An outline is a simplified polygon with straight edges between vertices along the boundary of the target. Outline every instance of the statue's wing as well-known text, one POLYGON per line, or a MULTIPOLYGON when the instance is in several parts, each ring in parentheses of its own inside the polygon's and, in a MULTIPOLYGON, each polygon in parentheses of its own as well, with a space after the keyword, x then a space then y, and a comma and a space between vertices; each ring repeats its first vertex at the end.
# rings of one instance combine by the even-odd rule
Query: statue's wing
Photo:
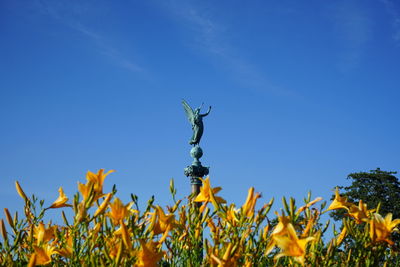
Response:
POLYGON ((188 104, 185 100, 182 100, 182 104, 184 108, 186 115, 190 123, 193 124, 194 115, 194 111, 193 110, 188 104))

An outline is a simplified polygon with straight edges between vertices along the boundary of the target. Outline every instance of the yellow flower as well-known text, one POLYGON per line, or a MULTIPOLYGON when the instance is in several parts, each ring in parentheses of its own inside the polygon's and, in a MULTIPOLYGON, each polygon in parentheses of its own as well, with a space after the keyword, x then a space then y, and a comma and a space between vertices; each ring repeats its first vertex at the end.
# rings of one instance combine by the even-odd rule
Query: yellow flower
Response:
POLYGON ((59 191, 59 196, 51 206, 46 209, 54 208, 69 207, 71 207, 71 205, 66 203, 68 200, 68 196, 67 198, 62 188, 61 186, 58 191, 59 191))
POLYGON ((17 180, 15 183, 16 189, 21 198, 25 199, 24 200, 24 201, 28 201, 29 200, 25 193, 24 192, 22 188, 18 182, 17 180))
POLYGON ((83 200, 84 202, 87 198, 88 199, 90 192, 91 188, 91 184, 89 183, 85 184, 81 184, 83 183, 78 182, 78 191, 82 194, 83 200))
POLYGON ((3 238, 5 242, 8 242, 8 238, 7 233, 3 219, 1 219, 0 222, 0 231, 3 238))
POLYGON ((38 245, 43 242, 47 242, 55 237, 55 231, 57 227, 55 226, 49 226, 47 229, 45 226, 41 221, 39 224, 39 225, 34 227, 34 237, 35 237, 37 241, 37 245, 38 245))
POLYGON ((201 182, 202 180, 202 185, 200 189, 200 192, 196 197, 194 201, 195 202, 208 202, 212 201, 212 200, 213 195, 217 203, 226 203, 226 201, 222 198, 214 195, 219 192, 222 188, 220 187, 211 188, 210 184, 209 177, 208 177, 205 179, 200 178, 201 182))
POLYGON ((103 184, 104 180, 108 174, 109 174, 116 171, 115 170, 111 170, 104 174, 104 169, 100 169, 97 174, 94 173, 90 171, 87 172, 87 176, 86 177, 88 182, 94 184, 94 190, 98 195, 102 195, 103 194, 102 189, 103 191, 103 184))
POLYGON ((139 251, 138 251, 136 255, 137 257, 137 261, 135 265, 137 267, 155 267, 159 265, 157 264, 161 259, 162 258, 164 253, 162 251, 158 251, 157 244, 158 246, 158 242, 156 242, 150 241, 146 243, 142 240, 140 240, 141 247, 139 251))
POLYGON ((301 239, 298 238, 292 223, 287 223, 285 231, 288 234, 282 235, 274 235, 272 236, 276 244, 282 251, 282 252, 275 256, 275 259, 285 256, 289 256, 293 257, 295 261, 299 262, 300 264, 304 265, 304 259, 306 252, 306 244, 310 241, 314 240, 314 237, 309 237, 301 239))
POLYGON ((335 242, 337 247, 338 246, 342 243, 342 242, 346 236, 347 234, 347 228, 345 227, 344 226, 341 232, 337 237, 335 242))
POLYGON ((123 205, 123 204, 119 198, 115 198, 114 202, 109 204, 111 211, 106 215, 112 219, 114 225, 119 225, 122 220, 129 215, 130 209, 133 203, 132 202, 127 204, 128 205, 123 205))
POLYGON ((56 251, 54 252, 64 257, 68 258, 72 257, 73 253, 73 243, 72 234, 71 236, 68 232, 67 234, 66 243, 64 244, 62 248, 54 250, 56 251))
POLYGON ((94 214, 94 218, 95 217, 104 212, 107 207, 109 202, 111 199, 113 195, 110 192, 106 197, 102 204, 100 205, 94 214))
POLYGON ((229 243, 227 246, 227 247, 222 258, 217 257, 215 254, 211 254, 211 256, 212 260, 218 264, 217 266, 220 267, 234 267, 239 266, 238 259, 241 255, 235 251, 233 251, 233 243, 229 243))
POLYGON ((104 196, 102 191, 103 189, 103 183, 106 176, 111 173, 115 171, 114 170, 110 170, 110 171, 104 174, 104 169, 100 169, 97 174, 88 171, 86 178, 87 178, 87 183, 85 184, 78 182, 78 189, 81 194, 82 194, 84 202, 89 199, 90 199, 90 205, 95 201, 101 197, 104 196))
POLYGON ((34 246, 34 251, 35 251, 31 256, 30 263, 29 261, 29 266, 44 265, 51 263, 51 255, 55 254, 56 253, 54 247, 53 247, 49 244, 47 244, 42 247, 40 247, 34 246))
POLYGON ((257 200, 257 199, 261 197, 261 194, 259 193, 254 194, 254 189, 252 186, 248 191, 248 195, 246 200, 242 207, 242 211, 245 216, 247 217, 251 217, 254 215, 254 211, 257 200))
POLYGON ((297 210, 296 214, 299 214, 306 209, 318 202, 322 200, 324 198, 320 197, 318 197, 312 201, 301 207, 297 210))
POLYGON ((276 215, 278 216, 278 223, 275 227, 272 233, 272 235, 284 235, 288 234, 288 232, 287 230, 290 223, 289 217, 284 215, 280 216, 276 211, 276 215))
POLYGON ((393 231, 398 230, 394 228, 399 224, 400 224, 400 219, 396 219, 392 221, 392 213, 388 213, 384 219, 380 214, 374 213, 373 216, 372 220, 370 222, 370 236, 372 241, 375 242, 384 241, 391 245, 395 244, 394 243, 393 241, 389 239, 390 236, 393 231))
POLYGON ((367 222, 369 219, 370 215, 374 210, 375 209, 369 210, 367 210, 367 204, 364 204, 362 200, 360 200, 358 206, 354 205, 351 205, 349 208, 348 214, 355 219, 357 224, 361 224, 363 222, 367 222))
MULTIPOLYGON (((271 236, 280 236, 287 235, 288 233, 288 226, 290 223, 289 217, 282 215, 281 217, 276 211, 275 213, 278 217, 278 223, 273 230, 271 236)), ((276 244, 275 240, 276 239, 272 238, 266 249, 265 255, 269 254, 272 251, 276 244)), ((267 233, 269 229, 269 225, 267 231, 267 233)))
POLYGON ((129 231, 125 224, 125 223, 122 222, 120 228, 114 232, 114 235, 119 236, 117 235, 121 235, 123 242, 126 248, 131 249, 132 246, 130 236, 130 229, 129 231))
POLYGON ((239 219, 237 217, 238 210, 236 209, 234 204, 231 204, 228 209, 226 213, 226 219, 227 223, 228 223, 233 226, 236 226, 239 221, 239 219))
POLYGON ((107 247, 108 252, 110 257, 113 259, 117 257, 118 253, 119 249, 120 251, 120 246, 122 246, 122 244, 119 238, 118 239, 115 235, 111 237, 105 239, 107 247))
POLYGON ((328 208, 327 211, 329 210, 333 210, 343 208, 349 210, 349 206, 353 205, 347 201, 347 197, 341 197, 339 194, 338 188, 336 188, 335 193, 335 198, 328 208))
POLYGON ((155 211, 153 215, 152 222, 153 226, 152 231, 155 235, 159 234, 163 234, 159 242, 161 243, 164 241, 168 234, 168 232, 177 226, 177 223, 175 219, 175 215, 173 214, 166 215, 163 210, 160 206, 156 206, 156 207, 155 211))

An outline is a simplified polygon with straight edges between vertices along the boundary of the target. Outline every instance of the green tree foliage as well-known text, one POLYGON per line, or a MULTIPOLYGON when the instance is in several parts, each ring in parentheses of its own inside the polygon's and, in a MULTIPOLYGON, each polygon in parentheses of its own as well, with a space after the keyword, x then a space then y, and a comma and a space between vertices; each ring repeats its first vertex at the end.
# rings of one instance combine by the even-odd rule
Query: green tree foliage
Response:
MULTIPOLYGON (((352 184, 346 187, 342 186, 338 186, 341 194, 348 197, 348 201, 357 204, 360 199, 367 204, 369 209, 377 207, 379 203, 381 205, 379 210, 381 214, 386 214, 390 212, 393 214, 393 218, 400 218, 400 183, 398 179, 395 175, 397 172, 388 171, 383 171, 379 168, 376 169, 369 172, 358 172, 349 174, 347 178, 351 180, 352 184)), ((336 220, 340 220, 344 217, 337 212, 331 216, 336 220)))
MULTIPOLYGON (((388 171, 384 171, 379 168, 367 172, 358 172, 349 174, 347 178, 352 182, 350 186, 338 186, 341 196, 348 196, 348 201, 357 205, 360 199, 367 204, 368 209, 376 208, 380 203, 379 213, 385 215, 389 212, 393 214, 393 218, 400 218, 400 183, 398 179, 395 175, 398 172, 388 171)), ((330 215, 336 221, 344 219, 344 210, 338 210, 331 213, 330 215)), ((396 233, 393 238, 398 245, 400 241, 400 235, 396 233)), ((333 194, 332 199, 335 198, 333 194)))

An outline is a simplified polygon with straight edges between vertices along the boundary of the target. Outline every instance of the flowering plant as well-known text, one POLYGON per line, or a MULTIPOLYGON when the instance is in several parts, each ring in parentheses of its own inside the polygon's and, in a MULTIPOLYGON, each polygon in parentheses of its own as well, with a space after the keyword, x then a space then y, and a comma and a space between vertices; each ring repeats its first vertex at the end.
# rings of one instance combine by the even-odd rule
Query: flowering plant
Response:
POLYGON ((334 201, 325 210, 325 202, 316 207, 322 198, 312 199, 310 192, 301 207, 297 207, 294 199, 282 198, 283 206, 282 212, 269 215, 274 199, 256 209, 256 205, 261 195, 250 188, 245 203, 239 207, 226 202, 219 194, 221 187, 212 187, 209 178, 202 180, 203 184, 199 195, 176 200, 176 190, 172 179, 169 187, 174 200, 171 206, 163 207, 154 204, 154 197, 149 200, 145 209, 140 211, 136 195, 131 195, 131 202, 123 203, 116 195, 116 187, 107 193, 103 192, 103 181, 112 171, 105 173, 102 169, 95 173, 88 171, 85 184, 78 183, 78 191, 70 203, 62 188, 59 189, 59 197, 48 207, 43 207, 44 201, 39 201, 34 195, 28 198, 20 184, 16 181, 16 190, 24 201, 24 216, 19 216, 17 212, 12 216, 8 209, 4 208, 5 220, 0 219, 0 230, 2 238, 0 245, 0 266, 36 266, 40 265, 63 266, 250 266, 372 266, 383 265, 388 266, 400 261, 399 250, 391 239, 391 235, 400 223, 400 219, 393 219, 390 213, 383 216, 379 214, 379 206, 369 210, 362 200, 357 205, 349 202, 336 191, 334 201), (329 225, 329 221, 323 225, 320 221, 321 214, 336 209, 343 209, 348 213, 338 232, 333 225, 333 235, 330 239, 325 237, 329 225), (44 216, 47 210, 73 208, 73 216, 69 218, 61 211, 64 224, 60 225, 44 222, 44 216))

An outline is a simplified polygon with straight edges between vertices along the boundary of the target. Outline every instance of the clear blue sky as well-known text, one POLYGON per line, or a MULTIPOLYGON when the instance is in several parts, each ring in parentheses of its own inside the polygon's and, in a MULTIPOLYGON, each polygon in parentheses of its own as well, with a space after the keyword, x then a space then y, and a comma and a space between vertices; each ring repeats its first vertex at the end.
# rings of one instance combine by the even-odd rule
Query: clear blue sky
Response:
POLYGON ((213 105, 213 110, 205 120, 205 130, 201 145, 204 151, 203 164, 209 167, 212 186, 222 186, 221 196, 240 206, 244 201, 249 187, 254 186, 266 203, 272 196, 278 200, 275 209, 279 209, 281 196, 294 196, 299 203, 310 189, 316 195, 328 199, 334 186, 346 184, 346 174, 378 168, 399 172, 400 132, 400 2, 392 0, 284 1, 139 1, 1 0, 0 5, 0 116, 1 120, 0 157, 0 203, 14 212, 24 204, 15 191, 14 181, 18 180, 28 195, 34 193, 49 205, 56 199, 60 185, 69 197, 77 190, 77 181, 84 182, 87 170, 116 169, 105 181, 105 192, 116 183, 121 200, 128 201, 130 193, 136 193, 143 204, 155 193, 157 204, 169 204, 168 183, 173 176, 180 198, 189 192, 189 179, 183 175, 183 169, 191 163, 189 142, 191 130, 181 105, 181 99, 185 98, 192 106, 213 105))

